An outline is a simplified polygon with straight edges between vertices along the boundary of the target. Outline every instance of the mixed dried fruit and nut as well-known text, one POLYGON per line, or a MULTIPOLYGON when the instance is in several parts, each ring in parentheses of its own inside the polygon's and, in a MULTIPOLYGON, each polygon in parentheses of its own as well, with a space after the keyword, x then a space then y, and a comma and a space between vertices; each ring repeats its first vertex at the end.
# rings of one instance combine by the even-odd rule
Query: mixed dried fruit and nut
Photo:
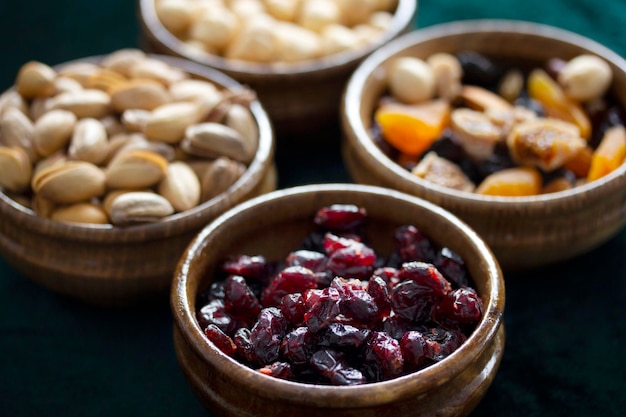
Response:
POLYGON ((160 0, 155 0, 156 13, 160 21, 167 30, 182 40, 188 53, 201 55, 212 54, 231 59, 260 63, 300 62, 370 45, 378 40, 390 24, 398 0, 160 0))
POLYGON ((381 98, 375 111, 372 132, 375 141, 385 154, 418 177, 444 187, 486 195, 507 196, 527 196, 566 190, 581 184, 601 178, 621 166, 626 157, 626 134, 623 109, 608 92, 613 76, 610 65, 597 55, 582 54, 567 61, 556 58, 523 67, 470 51, 463 51, 457 54, 435 53, 424 60, 410 56, 395 58, 388 67, 387 93, 381 98))
POLYGON ((364 208, 349 204, 335 204, 319 209, 314 219, 315 229, 283 261, 271 262, 261 256, 235 255, 223 261, 212 285, 201 293, 197 301, 197 320, 208 339, 224 353, 269 376, 306 383, 341 385, 353 385, 387 380, 419 370, 448 357, 466 340, 482 317, 483 301, 470 285, 471 279, 463 260, 449 248, 437 246, 415 226, 405 225, 393 230, 394 251, 387 257, 378 253, 367 243, 364 228, 368 215, 364 208))
POLYGON ((107 55, 99 62, 80 61, 55 69, 41 62, 28 62, 19 69, 14 88, 0 96, 0 189, 41 216, 64 222, 123 225, 157 221, 169 215, 191 209, 225 191, 243 174, 255 155, 258 144, 258 127, 248 107, 255 94, 243 88, 239 91, 225 90, 208 80, 194 78, 187 72, 135 49, 124 49, 107 55))

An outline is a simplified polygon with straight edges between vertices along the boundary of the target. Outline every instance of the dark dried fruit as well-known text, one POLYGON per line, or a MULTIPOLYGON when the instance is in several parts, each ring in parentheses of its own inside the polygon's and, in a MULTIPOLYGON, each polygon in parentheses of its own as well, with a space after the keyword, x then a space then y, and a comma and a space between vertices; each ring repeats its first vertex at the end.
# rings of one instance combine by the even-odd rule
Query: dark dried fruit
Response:
POLYGON ((314 221, 315 224, 325 229, 335 231, 347 231, 352 230, 360 226, 364 223, 367 214, 365 209, 351 204, 335 204, 330 206, 321 208, 316 214, 314 221))
POLYGON ((435 250, 429 239, 420 231, 415 226, 409 225, 398 227, 394 234, 394 238, 399 256, 402 262, 417 261, 432 262, 435 258, 435 250))
POLYGON ((449 319, 461 323, 474 323, 480 320, 482 316, 482 301, 474 289, 469 287, 462 287, 452 291, 440 300, 437 305, 437 315, 443 315, 449 319))
POLYGON ((409 371, 414 371, 423 368, 429 361, 427 354, 428 348, 426 339, 423 333, 418 331, 409 331, 404 333, 400 341, 400 345, 404 360, 405 368, 409 371))
POLYGON ((315 274, 310 269, 299 266, 292 266, 281 270, 275 278, 270 283, 262 293, 262 304, 265 306, 279 306, 283 296, 293 293, 302 293, 309 289, 317 288, 317 280, 315 274))
POLYGON ((227 355, 233 357, 236 351, 236 347, 234 343, 230 337, 226 334, 217 326, 213 324, 209 324, 204 330, 205 334, 210 341, 215 344, 217 348, 227 355))
POLYGON ((363 354, 363 359, 365 367, 365 371, 369 378, 373 380, 387 380, 398 376, 402 374, 404 365, 404 361, 400 347, 399 342, 385 333, 379 332, 373 332, 372 337, 368 341, 363 354))
POLYGON ((307 364, 311 358, 317 345, 316 340, 316 336, 306 327, 299 327, 286 334, 282 342, 280 351, 282 356, 294 365, 301 366, 307 364))
POLYGON ((224 301, 220 299, 216 299, 211 301, 200 309, 197 314, 197 319, 200 326, 203 330, 210 325, 215 325, 227 334, 231 334, 239 328, 241 327, 245 327, 245 323, 233 318, 226 310, 224 301))
POLYGON ((443 276, 453 284, 456 288, 470 285, 469 284, 469 273, 462 258, 456 253, 447 247, 443 247, 439 252, 435 261, 436 266, 443 276))
POLYGON ((355 326, 338 323, 332 323, 319 335, 318 346, 342 349, 350 348, 355 349, 361 347, 371 334, 370 330, 355 327, 355 326))
POLYGON ((320 350, 313 355, 310 362, 312 367, 324 377, 333 385, 357 385, 367 382, 364 376, 359 370, 349 367, 340 353, 330 350, 320 350))
POLYGON ((251 330, 250 339, 258 363, 263 364, 269 364, 275 362, 279 357, 280 347, 282 340, 288 329, 288 322, 282 315, 281 311, 275 307, 269 307, 263 309, 259 315, 258 321, 251 330))
POLYGON ((233 275, 226 279, 224 304, 225 308, 229 315, 242 321, 250 325, 254 323, 262 307, 258 300, 246 283, 244 277, 233 275))
POLYGON ((270 271, 266 259, 262 256, 254 256, 240 255, 231 257, 222 263, 222 268, 227 274, 234 275, 239 275, 248 278, 261 279, 265 279, 268 275, 270 271))
POLYGON ((409 321, 420 322, 425 321, 430 319, 435 303, 437 299, 437 295, 433 289, 410 280, 406 280, 397 285, 392 291, 391 296, 391 304, 394 311, 398 316, 409 321))
POLYGON ((422 286, 430 288, 438 295, 445 295, 452 289, 450 284, 433 264, 422 262, 414 261, 410 262, 404 263, 400 272, 400 278, 403 280, 410 280, 422 286))
POLYGON ((277 378, 290 380, 293 376, 293 372, 289 363, 283 362, 277 362, 265 366, 257 371, 265 375, 277 378))
POLYGON ((339 291, 336 288, 328 287, 321 291, 318 298, 313 302, 311 307, 304 316, 305 323, 311 331, 316 332, 329 326, 332 321, 336 318, 340 311, 339 305, 340 297, 339 291))

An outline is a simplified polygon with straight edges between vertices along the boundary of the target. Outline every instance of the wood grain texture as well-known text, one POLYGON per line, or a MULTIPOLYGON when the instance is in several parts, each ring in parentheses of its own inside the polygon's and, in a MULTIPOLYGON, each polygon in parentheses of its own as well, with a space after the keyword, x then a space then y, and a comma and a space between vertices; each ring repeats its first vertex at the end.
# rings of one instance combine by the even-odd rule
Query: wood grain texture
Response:
MULTIPOLYGON (((266 113, 258 101, 254 101, 250 107, 259 128, 259 144, 255 157, 242 177, 224 193, 190 210, 171 216, 160 222, 129 227, 114 227, 110 225, 82 225, 57 222, 38 216, 0 191, 0 252, 5 259, 26 276, 51 290, 95 304, 115 306, 134 303, 166 295, 170 287, 173 272, 182 252, 198 231, 213 219, 238 203, 276 189, 276 171, 274 163, 274 133, 266 113)), ((184 69, 194 77, 209 80, 222 87, 237 88, 241 85, 229 77, 215 70, 169 56, 150 55, 171 65, 184 69)), ((89 57, 79 61, 98 62, 102 57, 89 57)))
POLYGON ((219 70, 240 82, 253 88, 258 94, 274 125, 279 137, 284 134, 306 133, 337 121, 341 94, 351 73, 362 60, 377 48, 411 29, 414 23, 418 2, 414 0, 399 0, 391 26, 382 39, 371 46, 358 51, 342 53, 335 56, 304 63, 285 66, 240 62, 225 59, 216 55, 199 56, 186 52, 181 41, 164 28, 157 17, 153 0, 137 0, 137 5, 142 48, 148 51, 185 58, 219 70))
POLYGON ((414 56, 424 58, 436 52, 453 52, 471 50, 519 62, 536 62, 555 57, 568 59, 583 53, 592 53, 604 58, 612 68, 614 76, 611 92, 622 106, 626 104, 626 61, 612 51, 589 39, 560 29, 533 23, 499 20, 479 20, 448 23, 429 27, 405 36, 382 48, 363 63, 351 77, 342 104, 343 153, 345 162, 351 176, 356 182, 393 188, 424 198, 454 213, 469 224, 486 240, 504 269, 526 269, 567 259, 591 250, 618 233, 626 223, 626 164, 604 178, 567 191, 529 197, 492 197, 454 191, 427 182, 405 170, 385 156, 375 145, 367 132, 378 99, 384 92, 385 72, 392 59, 399 56, 414 56))
POLYGON ((435 416, 446 417, 467 415, 484 395, 497 371, 504 349, 503 313, 505 300, 503 277, 499 265, 486 245, 468 226, 449 213, 421 199, 388 189, 352 184, 327 184, 302 186, 280 190, 246 202, 227 212, 201 231, 187 249, 178 266, 173 283, 170 302, 174 318, 174 343, 178 360, 190 384, 203 403, 217 416, 238 416, 275 417, 299 415, 314 416, 435 416), (212 282, 216 268, 226 256, 235 254, 262 255, 271 260, 284 259, 306 236, 313 228, 312 219, 317 209, 334 203, 355 204, 367 209, 366 236, 377 251, 389 254, 391 247, 389 236, 395 226, 412 224, 421 229, 440 245, 445 245, 458 252, 466 262, 485 307, 484 316, 474 333, 458 351, 443 361, 419 372, 384 382, 348 387, 335 387, 296 383, 265 376, 227 357, 206 339, 195 318, 196 296, 212 282))

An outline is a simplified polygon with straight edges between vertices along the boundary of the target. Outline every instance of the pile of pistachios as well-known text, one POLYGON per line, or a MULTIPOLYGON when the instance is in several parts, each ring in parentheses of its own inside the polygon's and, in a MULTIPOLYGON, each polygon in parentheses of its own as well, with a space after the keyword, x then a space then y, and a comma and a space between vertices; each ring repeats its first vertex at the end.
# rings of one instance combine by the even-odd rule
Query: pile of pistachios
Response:
POLYGON ((255 156, 259 138, 258 127, 248 105, 255 99, 254 93, 242 87, 239 91, 226 90, 208 80, 196 78, 182 69, 135 49, 124 49, 112 53, 95 62, 85 60, 67 64, 56 69, 37 61, 27 62, 19 69, 14 86, 0 97, 0 190, 41 216, 59 221, 98 224, 112 224, 116 226, 158 221, 169 215, 191 209, 225 191, 239 179, 255 156))

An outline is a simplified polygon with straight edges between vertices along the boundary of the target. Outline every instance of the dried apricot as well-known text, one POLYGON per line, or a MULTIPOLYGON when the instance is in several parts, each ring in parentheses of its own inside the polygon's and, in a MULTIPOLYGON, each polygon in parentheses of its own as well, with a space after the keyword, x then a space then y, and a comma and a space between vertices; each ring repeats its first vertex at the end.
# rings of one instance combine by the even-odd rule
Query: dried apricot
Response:
POLYGON ((383 137, 392 145, 401 152, 410 155, 421 155, 435 140, 439 138, 447 125, 450 113, 450 107, 447 101, 438 99, 418 104, 410 105, 390 101, 381 104, 375 114, 376 121, 380 126, 383 137))
POLYGON ((606 131, 600 144, 592 155, 591 164, 587 178, 591 181, 598 179, 608 174, 620 166, 626 158, 626 129, 622 126, 614 126, 606 131))
POLYGON ((537 169, 530 167, 519 167, 501 170, 486 177, 476 189, 476 193, 480 194, 498 196, 530 196, 540 194, 542 189, 542 181, 540 173, 537 169))

